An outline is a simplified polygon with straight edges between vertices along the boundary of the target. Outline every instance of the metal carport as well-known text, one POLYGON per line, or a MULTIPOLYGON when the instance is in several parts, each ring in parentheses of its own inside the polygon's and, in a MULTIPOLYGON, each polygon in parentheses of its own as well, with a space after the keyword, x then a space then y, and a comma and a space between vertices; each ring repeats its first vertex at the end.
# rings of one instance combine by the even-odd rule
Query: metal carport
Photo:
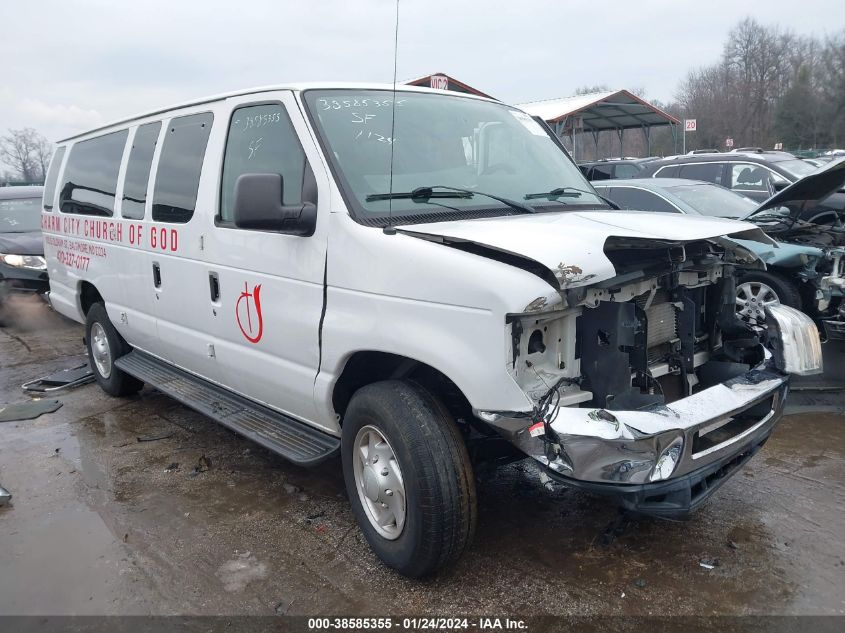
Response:
POLYGON ((677 142, 677 126, 681 124, 679 120, 626 90, 616 90, 606 92, 593 93, 564 98, 553 99, 530 102, 516 105, 521 109, 534 116, 539 116, 549 124, 561 139, 569 136, 574 157, 575 133, 590 133, 598 149, 598 134, 603 131, 616 131, 620 144, 620 156, 624 156, 624 130, 640 129, 645 137, 648 155, 651 151, 651 127, 670 125, 675 143, 677 142))

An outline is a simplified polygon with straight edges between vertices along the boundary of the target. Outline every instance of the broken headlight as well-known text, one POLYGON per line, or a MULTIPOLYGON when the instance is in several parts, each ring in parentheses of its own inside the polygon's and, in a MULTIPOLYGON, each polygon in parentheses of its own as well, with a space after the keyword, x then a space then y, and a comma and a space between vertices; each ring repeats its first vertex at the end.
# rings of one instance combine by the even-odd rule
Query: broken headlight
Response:
POLYGON ((667 480, 671 476, 681 459, 683 452, 684 439, 683 435, 678 435, 662 450, 648 479, 652 482, 667 480))
POLYGON ((796 309, 783 305, 772 305, 765 308, 769 339, 777 367, 782 371, 789 374, 806 375, 822 373, 822 353, 818 330, 810 317, 796 309))

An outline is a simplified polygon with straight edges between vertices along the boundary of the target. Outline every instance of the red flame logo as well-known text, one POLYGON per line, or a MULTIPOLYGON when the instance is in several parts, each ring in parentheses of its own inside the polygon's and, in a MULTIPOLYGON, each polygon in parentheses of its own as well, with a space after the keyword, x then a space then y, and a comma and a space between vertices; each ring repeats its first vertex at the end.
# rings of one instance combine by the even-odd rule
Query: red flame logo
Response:
POLYGON ((253 291, 249 292, 248 285, 245 281, 244 289, 236 303, 236 317, 238 325, 242 333, 247 340, 254 344, 258 343, 262 337, 263 333, 263 320, 260 299, 261 284, 254 286, 253 291), (255 316, 253 316, 253 306, 255 311, 255 316))

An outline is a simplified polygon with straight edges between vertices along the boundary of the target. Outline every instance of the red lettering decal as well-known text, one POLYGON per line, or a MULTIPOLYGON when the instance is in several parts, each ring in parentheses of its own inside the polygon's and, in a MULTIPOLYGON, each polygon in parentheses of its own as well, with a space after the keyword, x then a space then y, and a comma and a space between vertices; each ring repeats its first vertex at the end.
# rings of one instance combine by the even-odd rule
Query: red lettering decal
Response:
POLYGON ((247 340, 254 344, 258 343, 263 335, 263 320, 260 301, 260 295, 261 285, 256 285, 250 294, 247 283, 245 282, 244 290, 241 294, 236 304, 236 317, 237 323, 242 333, 247 340), (254 300, 254 304, 256 316, 255 321, 253 318, 251 300, 254 300))

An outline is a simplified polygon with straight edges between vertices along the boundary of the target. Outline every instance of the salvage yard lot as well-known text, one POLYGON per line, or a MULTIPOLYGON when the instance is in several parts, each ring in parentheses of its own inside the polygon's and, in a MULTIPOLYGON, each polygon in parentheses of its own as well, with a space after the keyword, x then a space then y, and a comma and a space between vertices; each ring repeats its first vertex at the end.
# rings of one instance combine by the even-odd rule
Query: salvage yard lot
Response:
MULTIPOLYGON (((0 423, 0 484, 14 494, 11 506, 0 508, 0 613, 5 614, 476 614, 845 614, 845 416, 826 413, 788 415, 763 450, 687 523, 643 519, 619 520, 617 511, 602 500, 557 486, 547 491, 527 461, 484 476, 479 485, 479 527, 473 546, 455 567, 424 583, 404 579, 381 565, 361 537, 346 499, 339 462, 332 461, 312 470, 296 467, 147 387, 134 398, 112 399, 92 383, 58 396, 64 407, 37 420, 0 423)), ((18 305, 18 321, 0 330, 0 403, 25 400, 19 384, 81 361, 83 328, 57 316, 41 303, 18 305)))

